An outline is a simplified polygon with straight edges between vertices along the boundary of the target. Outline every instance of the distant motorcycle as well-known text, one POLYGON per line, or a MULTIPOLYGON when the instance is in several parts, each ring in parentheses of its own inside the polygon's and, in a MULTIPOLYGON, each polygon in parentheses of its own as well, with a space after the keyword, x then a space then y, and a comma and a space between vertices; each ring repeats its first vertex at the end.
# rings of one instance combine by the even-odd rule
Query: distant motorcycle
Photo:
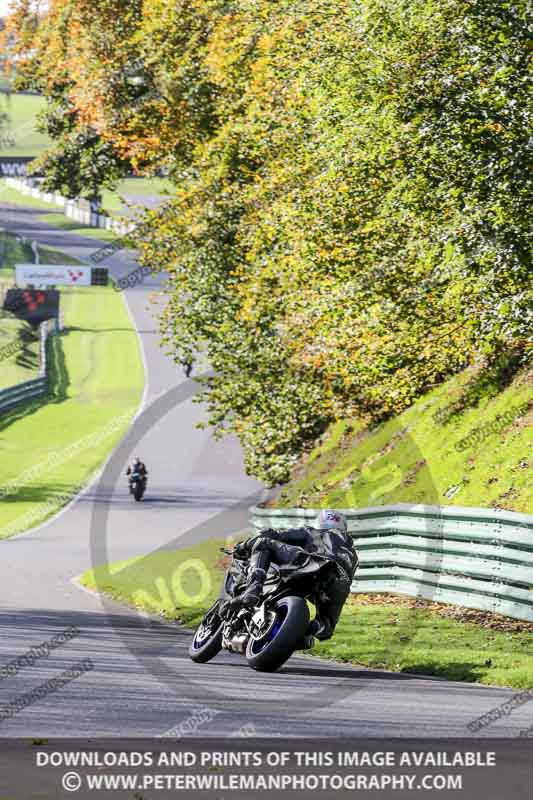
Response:
POLYGON ((252 608, 230 605, 229 601, 243 592, 247 584, 248 560, 237 557, 232 550, 221 548, 221 552, 232 556, 232 563, 226 573, 220 598, 206 613, 195 633, 189 649, 189 658, 198 663, 205 663, 215 657, 223 648, 244 655, 250 667, 258 671, 271 672, 276 670, 288 660, 295 650, 302 648, 310 618, 307 602, 321 591, 321 579, 331 567, 331 560, 317 554, 310 554, 300 566, 271 564, 258 604, 252 608))
POLYGON ((130 492, 134 497, 135 501, 140 501, 145 493, 147 482, 146 476, 140 473, 134 471, 129 477, 129 488, 130 492))

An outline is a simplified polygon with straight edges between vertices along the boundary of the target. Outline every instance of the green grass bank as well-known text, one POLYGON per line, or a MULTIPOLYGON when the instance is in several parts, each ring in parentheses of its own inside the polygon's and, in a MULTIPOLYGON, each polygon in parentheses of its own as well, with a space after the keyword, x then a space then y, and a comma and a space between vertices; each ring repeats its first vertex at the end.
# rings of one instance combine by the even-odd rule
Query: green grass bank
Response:
POLYGON ((361 507, 400 503, 416 503, 469 506, 533 513, 533 482, 531 449, 533 437, 533 372, 531 363, 506 354, 492 367, 478 366, 469 368, 423 396, 405 412, 375 427, 370 427, 360 420, 340 421, 331 426, 311 452, 301 460, 292 481, 283 488, 276 502, 277 507, 361 507))

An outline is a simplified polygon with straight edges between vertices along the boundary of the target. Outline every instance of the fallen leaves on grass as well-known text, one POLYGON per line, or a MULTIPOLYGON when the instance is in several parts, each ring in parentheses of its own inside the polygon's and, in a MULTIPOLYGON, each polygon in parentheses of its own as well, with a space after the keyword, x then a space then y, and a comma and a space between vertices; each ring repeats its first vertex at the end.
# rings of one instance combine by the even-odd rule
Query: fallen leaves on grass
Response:
POLYGON ((533 633, 533 624, 525 621, 513 619, 486 611, 444 604, 426 600, 422 598, 414 598, 391 594, 380 593, 372 594, 356 594, 352 595, 349 602, 358 605, 393 605, 397 608, 403 608, 417 610, 426 610, 440 616, 450 618, 459 622, 475 624, 485 628, 511 633, 533 633))

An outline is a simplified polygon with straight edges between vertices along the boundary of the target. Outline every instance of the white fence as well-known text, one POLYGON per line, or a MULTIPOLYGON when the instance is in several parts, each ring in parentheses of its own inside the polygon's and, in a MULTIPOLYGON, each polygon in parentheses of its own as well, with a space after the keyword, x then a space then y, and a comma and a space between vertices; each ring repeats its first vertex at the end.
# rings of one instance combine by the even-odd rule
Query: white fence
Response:
POLYGON ((66 198, 58 193, 43 192, 38 186, 34 185, 34 180, 21 178, 8 177, 4 179, 7 184, 23 194, 59 206, 66 216, 84 225, 110 230, 119 235, 124 236, 136 227, 133 223, 128 223, 108 216, 95 213, 85 207, 85 203, 81 204, 78 200, 66 198))

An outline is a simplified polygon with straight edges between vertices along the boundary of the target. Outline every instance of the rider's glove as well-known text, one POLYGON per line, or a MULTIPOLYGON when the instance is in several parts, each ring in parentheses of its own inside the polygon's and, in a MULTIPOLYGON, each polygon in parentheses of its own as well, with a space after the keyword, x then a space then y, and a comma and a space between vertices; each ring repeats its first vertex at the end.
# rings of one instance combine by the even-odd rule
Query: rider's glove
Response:
POLYGON ((249 548, 247 542, 240 542, 234 546, 233 551, 233 555, 241 559, 247 558, 249 554, 249 548))

